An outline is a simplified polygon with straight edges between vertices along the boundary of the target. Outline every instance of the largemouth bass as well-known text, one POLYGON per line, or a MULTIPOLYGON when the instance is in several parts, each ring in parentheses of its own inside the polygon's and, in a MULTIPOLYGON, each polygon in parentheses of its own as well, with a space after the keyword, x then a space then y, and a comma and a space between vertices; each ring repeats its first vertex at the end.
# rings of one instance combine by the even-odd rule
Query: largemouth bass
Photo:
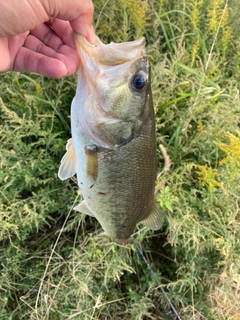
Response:
POLYGON ((97 36, 93 44, 88 43, 81 35, 75 35, 75 41, 81 62, 76 93, 71 106, 71 124, 72 138, 68 142, 66 148, 67 152, 62 159, 58 174, 60 179, 64 180, 77 173, 77 178, 84 200, 74 209, 78 211, 95 217, 100 223, 106 236, 111 237, 117 244, 125 244, 129 242, 136 226, 140 222, 151 229, 156 230, 160 228, 162 223, 160 210, 155 200, 154 194, 157 166, 154 111, 151 90, 150 67, 146 54, 144 37, 132 42, 103 44, 97 36))

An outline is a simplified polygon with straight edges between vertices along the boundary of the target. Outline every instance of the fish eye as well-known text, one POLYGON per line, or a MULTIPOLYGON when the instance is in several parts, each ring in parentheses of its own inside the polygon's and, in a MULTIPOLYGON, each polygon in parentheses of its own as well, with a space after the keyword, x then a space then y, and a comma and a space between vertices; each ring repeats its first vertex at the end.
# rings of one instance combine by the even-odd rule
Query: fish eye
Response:
POLYGON ((132 84, 133 88, 139 90, 143 89, 146 83, 146 81, 144 75, 140 74, 138 74, 134 76, 132 80, 132 84))

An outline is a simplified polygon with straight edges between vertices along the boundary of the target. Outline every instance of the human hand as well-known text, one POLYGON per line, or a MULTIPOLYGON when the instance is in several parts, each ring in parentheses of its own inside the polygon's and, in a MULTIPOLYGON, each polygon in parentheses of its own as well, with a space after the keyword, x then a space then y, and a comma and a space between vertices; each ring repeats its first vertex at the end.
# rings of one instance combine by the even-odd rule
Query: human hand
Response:
POLYGON ((79 64, 79 59, 75 48, 73 34, 74 32, 81 33, 90 42, 94 42, 94 33, 92 25, 93 11, 93 5, 91 0, 24 0, 20 1, 14 0, 0 0, 0 72, 6 72, 11 70, 23 72, 35 72, 49 77, 56 78, 73 74, 76 70, 79 64))

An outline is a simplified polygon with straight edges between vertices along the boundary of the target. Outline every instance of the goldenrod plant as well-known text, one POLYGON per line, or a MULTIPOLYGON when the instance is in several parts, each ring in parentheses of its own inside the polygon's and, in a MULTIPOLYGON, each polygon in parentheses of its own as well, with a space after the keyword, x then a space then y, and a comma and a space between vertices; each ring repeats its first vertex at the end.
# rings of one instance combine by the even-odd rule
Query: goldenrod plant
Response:
MULTIPOLYGON (((151 0, 145 1, 109 0, 95 0, 95 29, 98 36, 105 42, 129 41, 142 36, 146 37, 148 54, 152 67, 152 87, 156 118, 158 154, 158 177, 156 185, 156 196, 163 215, 163 229, 153 232, 139 225, 134 236, 145 255, 147 260, 182 319, 197 320, 240 320, 240 143, 240 71, 239 67, 240 47, 239 33, 240 19, 240 2, 236 0, 151 0)), ((82 319, 169 319, 169 308, 147 268, 143 264, 133 245, 122 247, 116 246, 110 239, 96 237, 102 230, 96 219, 80 214, 72 209, 82 200, 75 178, 61 182, 57 176, 60 160, 64 153, 66 141, 70 138, 70 105, 76 89, 76 76, 55 80, 32 74, 8 73, 0 76, 0 242, 0 318, 4 320, 32 319, 37 320, 82 319)))

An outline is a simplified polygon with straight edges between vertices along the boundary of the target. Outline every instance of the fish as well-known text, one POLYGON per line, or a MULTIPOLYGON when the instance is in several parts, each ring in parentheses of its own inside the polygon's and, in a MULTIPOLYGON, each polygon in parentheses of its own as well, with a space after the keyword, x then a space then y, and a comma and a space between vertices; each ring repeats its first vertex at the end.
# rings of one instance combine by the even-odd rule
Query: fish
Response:
POLYGON ((162 214, 154 195, 157 165, 155 119, 151 88, 151 77, 150 64, 147 57, 144 37, 130 42, 104 44, 97 36, 94 43, 89 43, 81 34, 75 34, 75 42, 80 60, 76 93, 71 105, 71 130, 72 138, 67 141, 66 152, 61 161, 58 175, 61 180, 65 180, 77 174, 77 180, 83 199, 81 203, 73 209, 77 211, 94 217, 98 220, 104 231, 101 235, 111 238, 116 244, 125 245, 132 241, 132 236, 137 224, 141 223, 152 230, 159 230, 162 225, 162 214))

